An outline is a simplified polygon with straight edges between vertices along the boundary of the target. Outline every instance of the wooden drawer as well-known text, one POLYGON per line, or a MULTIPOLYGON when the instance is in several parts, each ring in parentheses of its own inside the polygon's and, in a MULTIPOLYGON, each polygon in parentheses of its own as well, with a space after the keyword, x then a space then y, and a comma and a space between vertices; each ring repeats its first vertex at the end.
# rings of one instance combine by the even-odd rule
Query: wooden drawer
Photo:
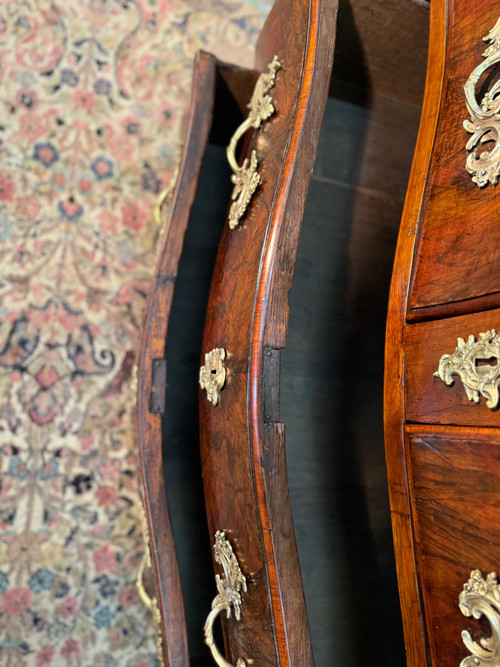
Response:
MULTIPOLYGON (((433 665, 441 667, 457 667, 466 656, 471 655, 460 636, 463 629, 469 631, 476 641, 493 633, 484 616, 480 622, 462 614, 459 607, 459 597, 473 570, 479 570, 485 579, 489 572, 500 572, 500 509, 498 490, 500 486, 500 430, 409 426, 406 430, 406 439, 410 460, 409 473, 412 490, 412 507, 426 622, 433 665)), ((489 609, 485 598, 482 613, 489 609)))
MULTIPOLYGON (((482 426, 500 426, 500 411, 488 408, 486 404, 487 398, 480 394, 478 403, 468 399, 463 383, 458 374, 453 375, 454 383, 448 387, 440 377, 433 375, 438 370, 441 357, 446 354, 452 355, 457 347, 457 341, 460 336, 466 343, 471 334, 477 342, 480 334, 494 329, 500 333, 500 309, 487 312, 410 325, 406 328, 405 339, 404 392, 405 392, 406 420, 412 422, 482 426)), ((494 362, 488 354, 488 362, 485 361, 485 355, 480 351, 469 359, 475 369, 478 382, 488 372, 494 373, 494 362)), ((462 364, 462 368, 468 365, 467 358, 462 364)), ((460 366, 458 361, 453 367, 457 370, 460 366)))
MULTIPOLYGON (((488 307, 500 306, 500 256, 496 239, 500 214, 500 199, 497 186, 490 184, 480 188, 466 169, 467 150, 466 145, 472 135, 465 129, 463 123, 471 118, 467 108, 463 88, 474 69, 484 61, 485 43, 483 39, 494 27, 499 15, 498 4, 490 1, 455 0, 447 6, 447 50, 437 127, 426 189, 421 208, 417 242, 417 257, 414 265, 409 300, 410 318, 423 317, 419 310, 435 307, 437 316, 441 306, 455 314, 459 312, 471 312, 480 308, 476 300, 488 303, 488 307)), ((489 142, 472 151, 479 154, 494 147, 494 142, 489 142)))
MULTIPOLYGON (((276 54, 281 64, 269 93, 275 112, 249 136, 239 162, 251 161, 252 153, 258 155, 260 182, 237 225, 228 220, 221 238, 208 301, 200 373, 200 434, 203 477, 209 533, 213 536, 225 535, 246 581, 241 588, 241 619, 237 613, 223 619, 228 653, 232 664, 246 663, 267 666, 310 667, 314 662, 288 494, 284 430, 279 413, 279 350, 285 346, 288 315, 287 297, 291 283, 306 193, 314 162, 332 65, 336 7, 335 0, 304 0, 295 3, 291 13, 286 2, 275 3, 258 42, 256 65, 263 72, 276 54), (216 400, 206 391, 212 372, 209 359, 222 356, 221 382, 216 400)), ((216 555, 218 576, 223 561, 216 555)), ((219 583, 218 605, 223 596, 219 583)))

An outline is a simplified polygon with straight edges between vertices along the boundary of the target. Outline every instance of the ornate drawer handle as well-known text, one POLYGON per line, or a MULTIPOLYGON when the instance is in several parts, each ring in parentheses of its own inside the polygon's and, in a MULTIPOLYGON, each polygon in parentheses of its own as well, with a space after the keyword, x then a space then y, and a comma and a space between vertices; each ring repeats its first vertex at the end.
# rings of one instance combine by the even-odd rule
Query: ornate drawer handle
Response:
POLYGON ((152 568, 151 551, 151 545, 147 520, 144 507, 141 503, 141 510, 140 519, 144 540, 144 554, 136 576, 136 588, 143 603, 152 613, 157 646, 157 654, 156 656, 158 667, 164 667, 165 663, 163 653, 162 617, 156 596, 150 596, 146 589, 144 582, 144 575, 146 570, 152 568))
POLYGON ((466 147, 469 152, 479 144, 494 141, 496 146, 489 152, 485 151, 478 156, 474 153, 469 154, 466 161, 466 171, 472 175, 472 180, 480 187, 485 187, 490 181, 494 186, 498 181, 498 177, 500 173, 500 119, 499 115, 500 107, 500 81, 496 81, 492 87, 485 93, 479 105, 476 96, 476 85, 481 76, 486 70, 500 62, 500 17, 492 30, 482 39, 490 44, 483 54, 485 60, 473 70, 464 87, 467 108, 472 120, 465 120, 463 124, 466 130, 473 135, 469 140, 466 147))
POLYGON ((458 375, 462 381, 466 393, 469 400, 479 403, 480 394, 487 399, 486 404, 489 409, 497 408, 499 401, 500 367, 500 337, 493 329, 484 333, 480 333, 477 342, 473 335, 469 335, 467 342, 462 338, 458 338, 458 344, 452 355, 446 354, 441 357, 438 369, 433 375, 440 378, 448 386, 454 383, 453 375, 458 375))
POLYGON ((276 72, 281 66, 276 55, 268 66, 269 72, 263 73, 258 78, 250 103, 248 104, 249 114, 247 118, 236 130, 227 148, 227 158, 233 172, 231 179, 234 184, 234 188, 231 196, 232 202, 229 213, 229 226, 232 230, 239 224, 254 193, 261 180, 259 173, 257 172, 258 162, 256 151, 252 151, 250 161, 246 157, 241 167, 238 166, 235 155, 236 147, 239 140, 251 126, 257 130, 264 121, 271 117, 275 110, 271 97, 267 94, 275 83, 276 72))
POLYGON ((478 569, 471 572, 469 581, 465 584, 459 598, 459 606, 461 611, 465 616, 477 619, 484 615, 490 623, 492 630, 491 637, 482 637, 479 643, 473 640, 471 635, 467 630, 463 630, 461 634, 463 642, 472 655, 468 656, 461 661, 460 667, 476 667, 488 664, 492 667, 500 667, 500 589, 496 573, 489 573, 485 580, 478 569))
POLYGON ((208 400, 215 406, 218 402, 219 392, 224 386, 226 379, 226 369, 223 362, 226 356, 226 352, 224 348, 216 348, 205 354, 205 365, 201 366, 199 373, 199 383, 202 389, 206 391, 208 400))
MULTIPOLYGON (((222 578, 217 573, 215 577, 218 593, 212 603, 212 610, 209 614, 204 626, 205 642, 209 647, 216 664, 220 667, 234 667, 226 661, 217 649, 213 635, 213 625, 216 618, 221 612, 225 610, 229 619, 231 615, 231 607, 234 607, 235 618, 238 622, 241 618, 241 590, 247 591, 246 578, 242 573, 237 559, 230 544, 223 531, 216 531, 214 548, 215 560, 222 565, 225 574, 222 578)), ((237 662, 235 667, 246 667, 247 663, 240 657, 237 662)))

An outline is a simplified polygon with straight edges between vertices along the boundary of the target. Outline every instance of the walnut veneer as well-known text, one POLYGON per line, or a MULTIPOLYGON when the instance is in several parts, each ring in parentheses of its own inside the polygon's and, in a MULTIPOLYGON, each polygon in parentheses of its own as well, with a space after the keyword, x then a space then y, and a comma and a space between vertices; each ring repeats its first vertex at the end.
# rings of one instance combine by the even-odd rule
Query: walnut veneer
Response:
POLYGON ((433 0, 431 4, 431 27, 427 82, 420 130, 404 212, 395 261, 388 316, 386 346, 385 404, 386 449, 395 545, 408 665, 458 666, 470 653, 462 641, 461 630, 469 630, 475 639, 492 634, 486 623, 464 616, 459 609, 459 594, 475 568, 484 574, 500 570, 500 539, 497 510, 500 493, 500 412, 486 408, 484 397, 477 403, 469 401, 458 376, 451 387, 434 375, 442 355, 453 353, 459 339, 500 327, 500 258, 497 228, 500 210, 498 186, 479 188, 465 168, 469 135, 462 122, 469 118, 463 88, 471 72, 481 63, 485 45, 482 39, 494 27, 499 15, 498 4, 487 0, 433 0))

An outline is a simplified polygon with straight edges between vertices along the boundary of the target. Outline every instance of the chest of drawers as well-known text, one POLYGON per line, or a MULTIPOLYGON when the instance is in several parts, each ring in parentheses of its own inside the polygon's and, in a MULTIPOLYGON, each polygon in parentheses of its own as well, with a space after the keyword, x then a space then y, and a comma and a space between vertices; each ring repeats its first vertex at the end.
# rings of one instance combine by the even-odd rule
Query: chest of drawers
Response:
POLYGON ((496 65, 499 51, 498 4, 485 0, 433 0, 431 7, 431 38, 426 91, 419 138, 411 175, 394 268, 387 329, 385 393, 386 446, 393 525, 408 664, 442 667, 499 664, 499 592, 493 573, 500 571, 500 416, 497 399, 499 352, 494 330, 500 328, 500 262, 499 239, 500 199, 497 181, 498 106, 496 65))

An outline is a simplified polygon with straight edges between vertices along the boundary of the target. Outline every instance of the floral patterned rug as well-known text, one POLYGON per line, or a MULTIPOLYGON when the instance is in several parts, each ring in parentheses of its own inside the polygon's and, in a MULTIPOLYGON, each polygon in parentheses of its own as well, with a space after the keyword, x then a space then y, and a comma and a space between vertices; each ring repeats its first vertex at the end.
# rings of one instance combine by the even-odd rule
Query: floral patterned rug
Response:
POLYGON ((135 399, 131 376, 139 344, 146 300, 152 277, 159 231, 153 216, 154 203, 173 177, 182 139, 183 118, 190 96, 192 60, 198 47, 214 52, 222 59, 252 65, 253 47, 271 0, 4 0, 0 1, 0 443, 0 665, 8 667, 59 665, 149 667, 157 662, 152 618, 138 596, 134 581, 144 552, 134 426, 135 399))

